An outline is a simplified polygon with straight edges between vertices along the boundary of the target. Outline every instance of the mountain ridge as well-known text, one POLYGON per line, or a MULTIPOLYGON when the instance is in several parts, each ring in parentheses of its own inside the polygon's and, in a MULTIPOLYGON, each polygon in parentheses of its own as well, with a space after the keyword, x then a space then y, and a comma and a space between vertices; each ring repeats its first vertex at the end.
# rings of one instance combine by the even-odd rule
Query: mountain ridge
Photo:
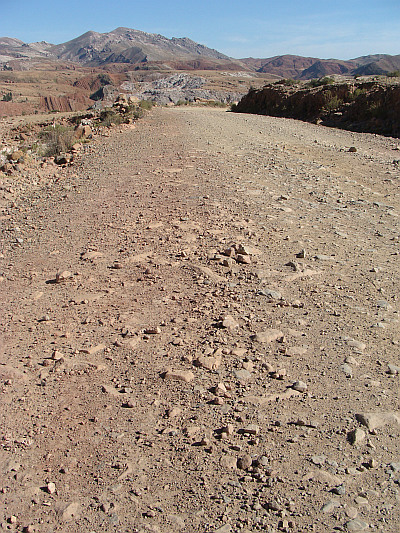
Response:
POLYGON ((124 65, 135 69, 148 68, 162 69, 166 68, 196 70, 206 69, 215 70, 243 70, 280 78, 309 79, 337 74, 346 76, 379 75, 400 69, 400 55, 373 54, 347 60, 333 59, 325 59, 287 54, 265 58, 248 58, 236 59, 194 41, 187 37, 176 37, 168 38, 162 35, 124 27, 118 27, 110 32, 102 33, 90 30, 73 39, 61 44, 52 44, 45 41, 29 43, 10 37, 0 37, 0 69, 8 70, 33 60, 67 61, 81 66, 102 68, 111 65, 124 65))

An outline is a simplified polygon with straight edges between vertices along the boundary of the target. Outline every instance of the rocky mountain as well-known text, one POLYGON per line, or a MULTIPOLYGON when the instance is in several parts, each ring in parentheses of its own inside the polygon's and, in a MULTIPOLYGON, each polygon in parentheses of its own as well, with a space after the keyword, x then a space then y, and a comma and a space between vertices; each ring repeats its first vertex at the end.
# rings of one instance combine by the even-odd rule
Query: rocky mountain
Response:
POLYGON ((69 62, 86 67, 132 66, 137 69, 142 68, 185 70, 240 70, 256 72, 279 78, 310 79, 334 74, 355 75, 367 75, 382 74, 400 69, 400 55, 396 56, 381 54, 370 55, 346 61, 334 59, 323 59, 290 55, 275 56, 271 58, 256 58, 234 59, 204 45, 197 43, 186 37, 170 39, 160 35, 122 27, 107 33, 89 31, 78 37, 67 42, 56 45, 44 42, 26 44, 18 39, 7 37, 0 38, 0 69, 14 69, 32 68, 32 60, 45 60, 69 62))
POLYGON ((347 61, 334 59, 322 59, 290 55, 275 56, 271 58, 259 59, 261 58, 244 58, 240 60, 251 69, 264 74, 269 74, 283 78, 289 78, 305 80, 338 74, 352 76, 356 75, 360 76, 365 75, 379 75, 388 73, 400 69, 400 55, 392 56, 384 54, 375 54, 353 59, 347 61))

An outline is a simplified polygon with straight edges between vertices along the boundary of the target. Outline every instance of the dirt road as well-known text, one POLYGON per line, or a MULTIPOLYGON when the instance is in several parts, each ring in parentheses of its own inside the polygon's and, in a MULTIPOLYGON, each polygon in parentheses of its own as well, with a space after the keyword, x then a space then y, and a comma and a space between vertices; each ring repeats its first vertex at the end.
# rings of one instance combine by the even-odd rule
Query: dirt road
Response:
POLYGON ((68 171, 42 189, 3 185, 1 280, 2 348, 0 355, 0 528, 5 531, 50 532, 202 533, 373 531, 399 531, 400 430, 399 381, 399 152, 396 140, 329 129, 285 119, 235 114, 207 108, 155 109, 133 129, 95 140, 68 171))

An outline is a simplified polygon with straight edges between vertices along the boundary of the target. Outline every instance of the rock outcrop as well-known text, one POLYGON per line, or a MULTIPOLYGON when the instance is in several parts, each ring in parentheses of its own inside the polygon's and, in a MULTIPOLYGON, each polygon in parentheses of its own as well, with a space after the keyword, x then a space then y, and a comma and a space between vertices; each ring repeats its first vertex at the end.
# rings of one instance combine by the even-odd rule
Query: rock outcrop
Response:
POLYGON ((267 85, 259 90, 252 90, 240 101, 235 110, 239 112, 259 114, 297 119, 360 132, 368 132, 391 136, 400 137, 400 84, 389 85, 376 82, 360 83, 354 82, 313 87, 305 86, 286 86, 280 83, 267 85))

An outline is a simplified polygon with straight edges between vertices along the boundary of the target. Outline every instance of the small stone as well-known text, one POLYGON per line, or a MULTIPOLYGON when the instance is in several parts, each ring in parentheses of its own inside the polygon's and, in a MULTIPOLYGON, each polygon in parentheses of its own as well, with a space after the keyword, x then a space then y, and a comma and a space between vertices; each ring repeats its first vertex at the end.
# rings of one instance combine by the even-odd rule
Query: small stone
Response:
POLYGON ((284 336, 282 331, 277 329, 269 329, 264 331, 256 333, 256 334, 252 336, 252 340, 255 340, 256 342, 265 343, 270 343, 274 341, 283 339, 284 336))
POLYGON ((83 353, 85 354, 92 355, 104 350, 106 347, 106 345, 102 344, 101 344, 88 348, 84 348, 79 351, 83 353))
POLYGON ((400 367, 397 366, 393 364, 389 363, 388 366, 388 372, 386 372, 390 375, 398 375, 400 372, 400 367))
POLYGON ((349 507, 346 508, 345 511, 346 516, 351 519, 355 519, 357 517, 358 513, 357 509, 354 507, 349 506, 349 507))
POLYGON ((103 256, 103 253, 102 253, 98 251, 89 251, 91 252, 87 252, 82 255, 81 254, 81 259, 84 260, 88 261, 92 261, 99 258, 103 256))
POLYGON ((353 370, 351 366, 349 364, 345 363, 341 365, 341 370, 343 371, 347 378, 352 378, 353 376, 353 370))
POLYGON ((252 460, 251 456, 247 454, 237 459, 237 467, 242 470, 247 470, 252 464, 252 460))
POLYGON ((232 528, 230 524, 225 524, 225 525, 219 528, 212 533, 232 533, 232 528))
POLYGON ((55 494, 56 492, 56 487, 54 483, 52 482, 51 482, 47 484, 46 489, 49 494, 55 494))
POLYGON ((251 264, 251 260, 250 256, 241 254, 237 254, 235 258, 237 262, 237 263, 246 264, 251 264))
POLYGON ((345 495, 346 492, 345 487, 344 485, 340 485, 336 487, 334 487, 331 491, 331 492, 337 495, 341 496, 345 495))
POLYGON ((347 342, 347 345, 361 352, 362 352, 365 350, 366 346, 366 344, 362 342, 353 339, 349 339, 347 342))
POLYGON ((357 148, 353 146, 351 146, 348 151, 352 153, 353 153, 357 152, 357 148))
POLYGON ((336 508, 340 506, 340 504, 338 501, 334 500, 330 500, 330 501, 323 505, 321 509, 322 512, 325 513, 329 513, 333 512, 336 508))
POLYGON ((228 424, 228 425, 222 428, 221 432, 224 433, 229 436, 233 435, 234 431, 234 426, 232 424, 228 424))
POLYGON ((345 526, 350 533, 356 533, 368 529, 369 527, 368 523, 360 519, 356 518, 352 520, 351 520, 345 524, 345 526))
POLYGON ((232 330, 238 327, 239 325, 237 321, 230 315, 228 315, 221 319, 221 321, 220 324, 222 328, 230 329, 232 330))
POLYGON ((326 460, 326 456, 320 455, 322 456, 316 455, 315 455, 311 457, 311 462, 316 465, 320 466, 324 464, 326 460))
POLYGON ((260 295, 265 296, 271 299, 275 299, 278 300, 282 299, 282 294, 278 291, 274 291, 276 290, 266 288, 266 289, 261 290, 257 293, 260 295))
POLYGON ((300 392, 304 392, 307 390, 307 386, 305 382, 301 381, 297 381, 293 383, 292 388, 297 391, 300 392))
POLYGON ((252 375, 248 370, 244 369, 238 369, 240 370, 235 370, 234 373, 235 377, 240 380, 246 380, 251 378, 252 376, 252 375))
POLYGON ((156 335, 161 333, 161 329, 158 327, 149 327, 144 330, 144 334, 151 335, 156 335))
POLYGON ((9 520, 7 520, 9 524, 16 524, 17 520, 16 516, 12 515, 7 519, 9 520))
POLYGON ((359 428, 356 428, 348 433, 347 436, 349 442, 354 445, 358 445, 359 444, 365 439, 366 435, 364 431, 359 428))
POLYGON ((203 368, 210 370, 217 370, 220 366, 222 361, 222 357, 220 356, 209 356, 201 355, 203 356, 200 356, 194 361, 194 365, 198 367, 203 368))
POLYGON ((251 424, 241 430, 241 433, 251 435, 258 435, 260 431, 259 425, 251 424))
POLYGON ((165 372, 164 377, 165 380, 171 380, 182 381, 187 383, 191 382, 194 378, 194 374, 190 371, 187 371, 173 370, 170 369, 165 372))
POLYGON ((69 271, 61 271, 63 272, 58 272, 56 273, 56 277, 55 279, 56 283, 62 283, 73 277, 73 274, 69 271))

